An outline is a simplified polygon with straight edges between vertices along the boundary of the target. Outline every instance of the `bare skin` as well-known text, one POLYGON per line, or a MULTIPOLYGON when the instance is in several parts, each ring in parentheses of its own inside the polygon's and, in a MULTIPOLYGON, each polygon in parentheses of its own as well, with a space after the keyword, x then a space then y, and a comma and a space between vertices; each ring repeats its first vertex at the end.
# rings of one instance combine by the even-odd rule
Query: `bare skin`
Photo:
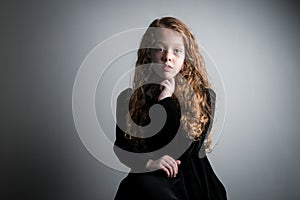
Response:
POLYGON ((155 170, 160 169, 166 172, 167 176, 170 177, 176 177, 176 176, 178 172, 178 167, 181 163, 181 161, 180 160, 176 160, 172 158, 172 157, 168 155, 164 155, 164 156, 157 160, 152 160, 150 159, 147 163, 146 168, 150 170, 155 170))
MULTIPOLYGON (((164 80, 160 83, 163 88, 158 98, 160 100, 172 96, 175 90, 175 81, 174 77, 178 74, 181 69, 183 65, 184 59, 184 45, 182 36, 178 33, 174 31, 166 29, 161 31, 157 33, 156 37, 157 41, 158 41, 154 50, 152 50, 152 59, 156 64, 153 70, 164 80)), ((169 155, 165 155, 160 158, 156 160, 149 160, 146 165, 146 168, 150 170, 161 170, 165 171, 168 177, 176 177, 178 172, 178 168, 181 162, 180 160, 176 160, 169 155)))

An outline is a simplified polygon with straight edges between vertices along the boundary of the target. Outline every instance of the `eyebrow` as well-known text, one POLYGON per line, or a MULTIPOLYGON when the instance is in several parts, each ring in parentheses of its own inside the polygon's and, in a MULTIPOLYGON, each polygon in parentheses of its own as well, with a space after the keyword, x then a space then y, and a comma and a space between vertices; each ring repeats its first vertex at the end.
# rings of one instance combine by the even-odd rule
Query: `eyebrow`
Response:
MULTIPOLYGON (((178 46, 184 47, 184 45, 180 43, 175 43, 171 45, 178 46)), ((160 40, 154 43, 158 44, 156 43, 160 43, 164 45, 165 45, 164 41, 163 41, 160 40)))

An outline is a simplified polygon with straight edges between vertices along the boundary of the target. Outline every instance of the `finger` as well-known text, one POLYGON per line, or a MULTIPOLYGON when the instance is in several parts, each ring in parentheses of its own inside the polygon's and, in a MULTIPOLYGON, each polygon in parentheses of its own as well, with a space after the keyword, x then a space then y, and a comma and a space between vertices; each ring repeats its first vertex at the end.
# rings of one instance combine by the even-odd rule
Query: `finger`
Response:
POLYGON ((170 87, 170 84, 168 80, 165 80, 160 83, 162 86, 169 88, 167 87, 170 87))
POLYGON ((169 79, 168 83, 170 88, 171 88, 173 92, 175 89, 175 80, 176 79, 172 78, 170 79, 169 79))
POLYGON ((168 91, 173 93, 174 89, 170 84, 166 83, 162 83, 161 85, 163 86, 163 89, 168 90, 168 91))
POLYGON ((175 160, 174 159, 170 165, 172 166, 173 172, 173 177, 177 177, 176 176, 178 172, 178 168, 177 164, 175 160))
POLYGON ((173 164, 175 172, 174 176, 175 178, 178 172, 178 166, 176 161, 174 159, 174 163, 173 164))
POLYGON ((169 173, 169 177, 173 177, 174 173, 173 167, 167 162, 165 160, 164 164, 164 168, 165 166, 168 170, 170 174, 169 173))
POLYGON ((171 156, 167 155, 163 156, 161 162, 162 160, 162 164, 163 162, 169 171, 170 173, 171 178, 172 177, 175 177, 178 171, 177 163, 176 162, 171 156))
POLYGON ((168 163, 173 166, 174 164, 177 168, 177 161, 170 156, 166 156, 165 158, 168 163))
POLYGON ((173 172, 173 177, 175 177, 178 172, 178 168, 177 163, 172 157, 168 157, 166 158, 168 163, 172 168, 173 172))
POLYGON ((172 82, 168 79, 165 80, 160 83, 167 86, 171 86, 172 84, 172 82))
POLYGON ((162 166, 161 165, 161 169, 166 172, 167 176, 170 177, 170 173, 168 169, 166 167, 162 166))
POLYGON ((170 79, 169 80, 170 84, 174 86, 175 84, 175 80, 176 79, 172 78, 170 79))
POLYGON ((181 161, 180 160, 176 160, 177 165, 180 165, 181 163, 181 161))
POLYGON ((165 84, 170 88, 175 88, 175 79, 173 78, 169 79, 168 79, 164 81, 163 80, 164 84, 165 84))
POLYGON ((170 176, 168 177, 173 177, 174 175, 174 170, 172 166, 168 164, 166 166, 170 173, 170 176))

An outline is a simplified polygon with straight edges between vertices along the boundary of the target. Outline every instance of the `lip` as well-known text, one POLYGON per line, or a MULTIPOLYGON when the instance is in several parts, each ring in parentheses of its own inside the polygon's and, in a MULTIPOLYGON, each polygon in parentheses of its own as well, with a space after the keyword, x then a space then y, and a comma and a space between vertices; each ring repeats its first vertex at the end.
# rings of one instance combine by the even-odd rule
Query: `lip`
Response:
POLYGON ((164 65, 163 69, 165 69, 163 70, 168 72, 172 70, 172 67, 169 65, 164 65))

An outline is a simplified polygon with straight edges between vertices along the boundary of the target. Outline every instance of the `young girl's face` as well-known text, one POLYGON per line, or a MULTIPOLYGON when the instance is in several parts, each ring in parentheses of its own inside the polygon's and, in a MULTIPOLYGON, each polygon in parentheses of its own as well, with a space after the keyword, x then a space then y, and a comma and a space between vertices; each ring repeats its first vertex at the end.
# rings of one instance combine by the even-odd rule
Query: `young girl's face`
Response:
POLYGON ((183 37, 177 32, 170 29, 161 28, 155 32, 155 42, 154 47, 151 48, 150 53, 153 64, 153 69, 158 75, 164 79, 170 79, 175 77, 179 72, 183 66, 185 55, 185 50, 183 41, 183 37))

